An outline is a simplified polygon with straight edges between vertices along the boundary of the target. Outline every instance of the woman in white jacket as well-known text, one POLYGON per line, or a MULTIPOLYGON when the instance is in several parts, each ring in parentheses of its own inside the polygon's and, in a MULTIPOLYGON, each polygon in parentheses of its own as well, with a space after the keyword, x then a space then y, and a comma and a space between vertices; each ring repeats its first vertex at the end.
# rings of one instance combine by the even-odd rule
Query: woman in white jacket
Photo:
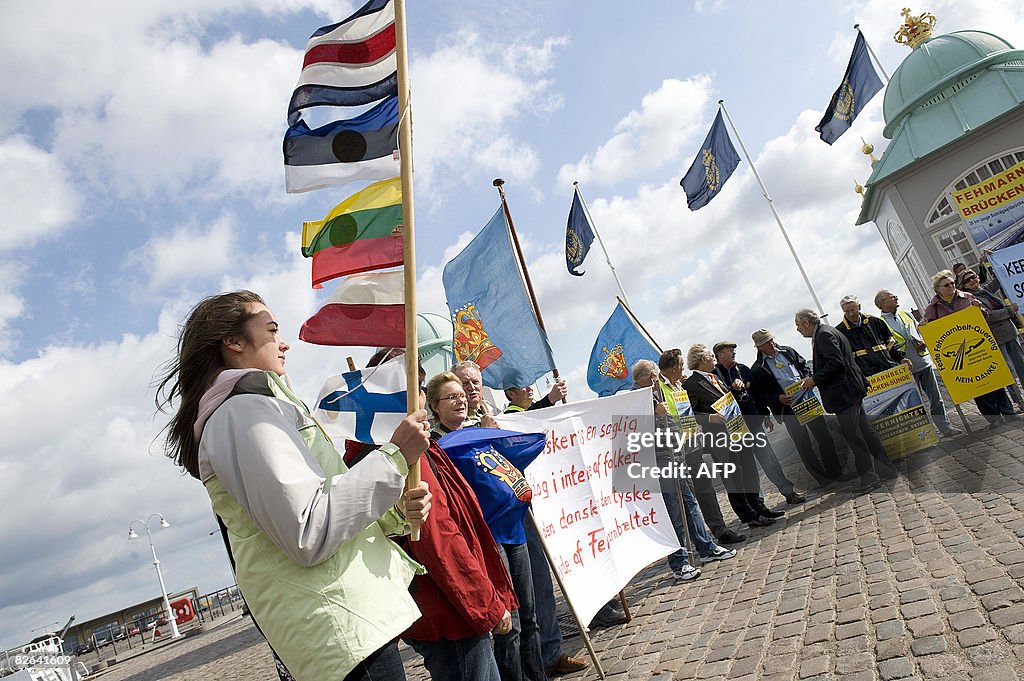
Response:
POLYGON ((297 680, 405 679, 395 638, 420 616, 407 590, 413 575, 423 570, 387 537, 402 534, 424 522, 431 500, 425 485, 403 492, 408 464, 417 460, 430 441, 425 411, 418 411, 403 420, 390 441, 349 471, 332 443, 292 391, 284 367, 288 344, 279 336, 277 320, 256 293, 241 291, 208 297, 193 309, 181 330, 177 356, 164 369, 158 391, 161 407, 177 400, 178 408, 168 424, 167 451, 172 460, 206 485, 214 511, 226 528, 239 586, 253 616, 282 662, 297 680))

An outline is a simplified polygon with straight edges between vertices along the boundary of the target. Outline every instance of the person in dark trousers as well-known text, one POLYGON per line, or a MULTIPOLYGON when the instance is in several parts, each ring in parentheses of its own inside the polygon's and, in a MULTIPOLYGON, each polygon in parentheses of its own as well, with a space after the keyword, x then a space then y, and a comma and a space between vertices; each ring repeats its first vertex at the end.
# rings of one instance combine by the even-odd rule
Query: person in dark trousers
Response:
POLYGON ((795 323, 798 333, 812 340, 813 374, 803 380, 803 389, 818 387, 824 408, 837 416, 841 432, 854 453, 856 470, 861 479, 853 491, 859 494, 868 492, 878 487, 882 479, 893 480, 899 476, 889 460, 880 438, 868 420, 862 402, 867 393, 867 382, 854 359, 849 341, 834 328, 822 322, 815 310, 803 309, 795 313, 795 323))
POLYGON ((786 394, 785 388, 811 375, 805 359, 793 347, 777 345, 771 331, 763 328, 752 333, 752 340, 758 351, 757 358, 751 368, 753 379, 752 387, 757 400, 765 405, 786 428, 806 469, 823 488, 831 485, 842 476, 842 468, 837 453, 834 440, 824 417, 820 416, 802 425, 792 408, 794 397, 786 394), (812 434, 818 445, 819 454, 815 452, 811 440, 812 434))

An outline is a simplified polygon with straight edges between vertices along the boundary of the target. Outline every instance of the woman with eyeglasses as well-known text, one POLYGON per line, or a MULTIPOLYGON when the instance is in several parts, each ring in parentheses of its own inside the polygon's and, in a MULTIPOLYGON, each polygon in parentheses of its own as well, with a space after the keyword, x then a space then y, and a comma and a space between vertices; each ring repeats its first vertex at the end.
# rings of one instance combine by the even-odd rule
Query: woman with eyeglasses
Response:
MULTIPOLYGON (((1014 321, 1017 317, 1018 305, 1011 303, 1007 304, 998 296, 983 288, 978 274, 969 268, 958 276, 957 288, 973 295, 982 305, 987 312, 986 319, 1007 364, 1018 382, 1024 374, 1024 355, 1019 340, 1019 332, 1014 321)), ((1024 399, 1016 382, 1006 389, 1020 410, 1024 412, 1024 399)))
MULTIPOLYGON (((989 312, 980 300, 971 293, 957 289, 956 283, 957 279, 951 270, 943 270, 932 276, 932 284, 935 295, 925 308, 923 324, 968 308, 972 305, 979 307, 988 319, 989 312)), ((975 403, 981 413, 989 423, 990 428, 1000 427, 1005 420, 1010 421, 1018 418, 1004 388, 1000 388, 975 398, 975 403)), ((962 275, 970 271, 965 269, 962 275)))
POLYGON ((432 679, 443 681, 499 681, 500 675, 489 634, 504 635, 512 630, 511 612, 518 607, 510 578, 472 488, 436 440, 444 434, 460 428, 466 417, 467 401, 461 380, 449 371, 430 378, 426 386, 426 402, 438 421, 431 435, 431 442, 420 463, 421 476, 433 494, 430 514, 421 527, 420 541, 406 543, 405 547, 411 556, 427 568, 427 574, 415 577, 412 587, 413 596, 423 616, 402 636, 422 657, 432 679))

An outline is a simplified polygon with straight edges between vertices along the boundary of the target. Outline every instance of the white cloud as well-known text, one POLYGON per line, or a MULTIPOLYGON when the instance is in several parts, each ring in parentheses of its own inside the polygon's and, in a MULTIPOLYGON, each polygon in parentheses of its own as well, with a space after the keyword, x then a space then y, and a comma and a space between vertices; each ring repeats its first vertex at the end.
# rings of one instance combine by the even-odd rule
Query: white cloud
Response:
POLYGON ((446 36, 444 44, 428 55, 420 56, 412 61, 414 121, 417 182, 429 188, 443 171, 450 182, 457 182, 475 170, 502 173, 506 179, 523 181, 532 178, 538 168, 535 151, 529 143, 513 137, 510 128, 519 119, 528 115, 545 114, 561 105, 561 98, 552 92, 551 83, 543 77, 551 67, 552 53, 567 41, 550 37, 539 46, 521 41, 504 44, 484 39, 472 32, 464 31, 452 36, 446 36))
POLYGON ((633 110, 617 123, 614 135, 594 152, 586 155, 576 163, 563 165, 558 174, 558 184, 563 186, 578 180, 585 185, 609 185, 660 169, 674 162, 695 133, 710 125, 706 109, 711 89, 711 77, 701 74, 686 80, 669 79, 662 82, 658 89, 643 97, 639 111, 633 110))
POLYGON ((59 157, 34 146, 22 136, 16 135, 0 140, 0 222, 4 226, 0 234, 0 251, 27 247, 41 239, 52 238, 68 227, 77 216, 81 205, 81 198, 70 181, 59 157))
POLYGON ((140 269, 149 277, 149 286, 154 289, 161 289, 178 285, 182 282, 222 273, 238 262, 240 255, 233 243, 233 234, 237 229, 236 220, 230 216, 223 216, 206 229, 188 226, 179 227, 166 236, 156 236, 144 245, 134 260, 141 265, 140 269))

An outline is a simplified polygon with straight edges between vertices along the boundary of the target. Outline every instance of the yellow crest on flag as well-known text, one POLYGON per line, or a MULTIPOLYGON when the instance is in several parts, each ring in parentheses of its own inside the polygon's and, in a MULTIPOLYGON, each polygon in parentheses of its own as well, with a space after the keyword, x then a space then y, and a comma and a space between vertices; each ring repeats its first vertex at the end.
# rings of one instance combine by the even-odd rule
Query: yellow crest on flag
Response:
POLYGON ((622 344, 618 344, 610 350, 606 347, 602 347, 605 356, 598 367, 599 373, 617 379, 625 379, 628 375, 628 369, 624 355, 622 344))
POLYGON ((457 361, 473 361, 482 369, 501 357, 502 353, 500 349, 492 343, 484 327, 481 317, 474 304, 470 303, 456 311, 453 317, 454 327, 453 350, 457 361))
POLYGON ((720 183, 720 176, 716 159, 710 149, 704 149, 702 152, 702 164, 705 170, 706 182, 708 187, 711 192, 717 191, 720 183))

